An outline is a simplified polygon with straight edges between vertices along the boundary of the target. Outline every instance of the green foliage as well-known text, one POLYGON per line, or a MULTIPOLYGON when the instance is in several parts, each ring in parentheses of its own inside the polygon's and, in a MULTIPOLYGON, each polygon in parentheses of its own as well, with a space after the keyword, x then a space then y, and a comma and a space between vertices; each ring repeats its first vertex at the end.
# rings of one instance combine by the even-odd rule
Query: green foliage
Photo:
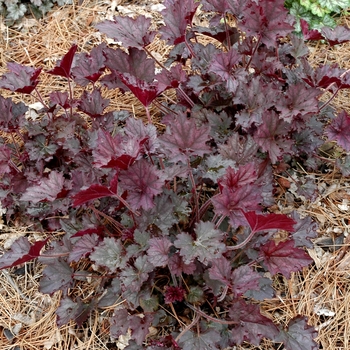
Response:
POLYGON ((336 22, 335 17, 339 16, 343 10, 347 10, 350 6, 350 0, 285 0, 285 7, 289 10, 290 14, 294 16, 296 20, 295 28, 296 32, 301 32, 300 19, 303 19, 308 22, 310 29, 314 29, 319 30, 323 27, 329 27, 333 28, 336 26, 336 22))
POLYGON ((36 18, 40 18, 46 15, 55 5, 62 6, 68 4, 72 4, 72 0, 32 0, 28 1, 16 0, 0 0, 0 14, 5 18, 6 24, 11 25, 16 21, 21 19, 25 14, 33 14, 36 18))

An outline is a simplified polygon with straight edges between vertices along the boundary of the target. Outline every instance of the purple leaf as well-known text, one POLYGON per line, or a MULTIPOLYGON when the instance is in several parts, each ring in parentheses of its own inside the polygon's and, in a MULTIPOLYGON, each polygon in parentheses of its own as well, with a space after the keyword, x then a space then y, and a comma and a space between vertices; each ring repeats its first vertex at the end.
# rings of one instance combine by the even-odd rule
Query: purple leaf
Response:
POLYGON ((277 229, 284 230, 291 232, 295 232, 294 226, 296 223, 295 221, 284 214, 280 214, 270 213, 266 215, 259 215, 254 212, 246 212, 242 211, 249 224, 251 230, 256 232, 261 231, 273 229, 277 229))
POLYGON ((6 173, 10 172, 11 166, 10 168, 11 162, 11 153, 12 153, 8 146, 4 145, 3 145, 1 146, 0 147, 0 176, 4 175, 6 173))
POLYGON ((165 0, 164 3, 165 9, 161 12, 163 16, 165 24, 160 30, 161 33, 164 40, 167 40, 170 45, 176 45, 180 43, 185 41, 187 26, 192 24, 192 20, 197 8, 200 5, 193 0, 165 0))
POLYGON ((323 35, 317 30, 314 29, 310 30, 309 29, 309 25, 307 21, 301 18, 300 17, 300 22, 301 28, 303 35, 306 40, 320 40, 324 39, 323 35))
POLYGON ((319 349, 319 345, 313 340, 317 337, 317 333, 314 327, 308 325, 306 320, 303 316, 298 316, 290 320, 287 329, 281 330, 279 335, 275 339, 276 342, 283 342, 286 350, 315 350, 319 349))
POLYGON ((125 86, 127 86, 130 90, 139 100, 146 108, 151 104, 153 100, 159 96, 167 87, 156 82, 150 83, 141 80, 136 77, 126 73, 119 75, 118 76, 125 86))
POLYGON ((242 23, 239 26, 241 30, 245 31, 248 35, 260 37, 261 42, 269 46, 275 47, 277 39, 288 35, 294 30, 294 27, 289 23, 288 12, 284 6, 284 0, 262 0, 257 4, 252 1, 248 4, 244 10, 242 23))
POLYGON ((48 71, 46 72, 49 74, 60 76, 67 78, 70 78, 72 65, 74 56, 77 49, 77 45, 75 43, 70 49, 63 57, 62 59, 55 68, 48 71))
POLYGON ((232 268, 229 260, 224 257, 220 257, 220 258, 213 260, 212 265, 209 269, 209 277, 214 280, 217 280, 221 282, 226 285, 230 285, 231 281, 232 268))
POLYGON ((290 124, 280 119, 276 112, 272 111, 269 111, 264 114, 263 119, 263 123, 258 129, 255 135, 255 141, 261 148, 264 152, 268 152, 270 158, 272 163, 276 163, 277 161, 281 159, 282 155, 287 153, 291 149, 292 143, 290 140, 287 140, 283 137, 289 132, 290 128, 290 124))
POLYGON ((5 98, 0 95, 0 114, 1 112, 0 124, 1 130, 5 132, 9 132, 16 131, 20 129, 22 123, 25 119, 24 115, 28 108, 25 104, 21 102, 17 103, 14 103, 11 98, 5 98))
POLYGON ((182 350, 211 350, 218 349, 217 344, 221 338, 219 332, 213 329, 203 332, 194 332, 190 330, 183 335, 179 340, 179 344, 182 350))
POLYGON ((140 159, 132 165, 125 171, 121 171, 119 178, 123 189, 128 191, 127 200, 133 209, 137 209, 141 207, 146 210, 151 209, 154 205, 153 197, 163 192, 162 186, 164 182, 162 173, 153 165, 149 163, 144 159, 140 159))
POLYGON ((102 74, 105 66, 105 58, 102 51, 106 48, 106 44, 100 44, 99 46, 95 47, 91 50, 90 54, 83 53, 76 55, 76 59, 75 64, 71 69, 71 75, 76 83, 84 87, 88 85, 90 82, 94 84, 98 80, 102 74))
POLYGON ((11 73, 7 73, 2 76, 0 82, 0 88, 2 88, 21 93, 30 94, 35 88, 39 82, 37 79, 42 69, 42 68, 35 69, 35 68, 24 66, 14 62, 6 64, 11 73))
POLYGON ((79 297, 75 303, 70 297, 64 296, 66 297, 61 298, 60 303, 56 311, 57 317, 57 323, 58 327, 68 324, 70 320, 75 321, 78 327, 81 327, 84 321, 89 317, 90 311, 89 305, 83 304, 79 297))
POLYGON ((72 101, 69 100, 69 96, 68 92, 64 92, 54 91, 56 92, 51 92, 49 96, 50 96, 50 100, 51 102, 60 106, 65 109, 67 109, 73 105, 72 101))
POLYGON ((52 295, 55 291, 61 290, 65 296, 69 288, 73 287, 73 272, 74 274, 73 268, 70 267, 69 264, 60 258, 56 258, 48 265, 47 265, 43 271, 43 276, 40 281, 40 292, 46 294, 52 295))
POLYGON ((88 189, 80 191, 80 192, 73 196, 73 207, 79 206, 89 201, 105 197, 108 197, 115 196, 115 193, 113 192, 108 188, 104 186, 97 184, 92 184, 88 189))
POLYGON ((174 246, 180 250, 180 254, 184 259, 184 263, 191 263, 196 258, 204 264, 208 265, 211 260, 218 258, 225 252, 226 248, 225 244, 222 242, 224 234, 221 230, 215 229, 215 225, 213 223, 200 221, 196 226, 195 232, 196 234, 196 239, 194 239, 187 233, 181 233, 177 235, 177 238, 174 242, 174 246))
POLYGON ((226 87, 229 92, 235 92, 238 85, 238 81, 232 73, 233 69, 242 59, 242 55, 238 53, 239 52, 231 47, 230 51, 216 54, 209 67, 209 72, 212 72, 221 77, 222 81, 226 82, 226 87))
POLYGON ((182 273, 189 274, 193 274, 196 269, 196 265, 193 262, 188 264, 184 262, 184 260, 180 255, 179 253, 176 253, 170 257, 169 264, 169 268, 172 273, 178 276, 182 276, 182 273))
POLYGON ((151 20, 140 14, 136 19, 132 18, 128 16, 123 17, 121 16, 114 17, 114 21, 107 20, 103 22, 96 25, 96 27, 98 30, 114 40, 122 42, 124 47, 133 47, 141 50, 152 42, 155 36, 155 32, 148 30, 151 24, 151 20))
POLYGON ((9 251, 5 252, 0 258, 0 269, 10 268, 34 259, 38 257, 42 248, 44 247, 48 239, 42 241, 38 241, 31 245, 29 242, 27 237, 21 237, 14 241, 9 251))
POLYGON ((250 267, 246 265, 242 265, 244 266, 240 266, 233 271, 231 275, 231 280, 232 290, 236 298, 242 295, 249 290, 259 290, 259 283, 261 276, 250 267))
POLYGON ((104 110, 109 104, 110 99, 105 99, 103 98, 100 90, 99 89, 95 89, 90 93, 85 90, 80 98, 80 100, 78 106, 79 109, 87 114, 91 117, 97 117, 102 115, 104 110))
POLYGON ((74 244, 73 249, 70 253, 67 261, 70 263, 74 261, 78 262, 82 257, 85 257, 89 255, 97 245, 99 240, 99 239, 98 235, 94 234, 90 235, 86 234, 82 237, 74 244))
POLYGON ((349 134, 350 126, 350 117, 347 113, 346 111, 341 111, 336 118, 332 120, 331 124, 326 128, 326 132, 330 140, 335 140, 342 147, 348 152, 350 151, 350 132, 349 134))
POLYGON ((152 238, 148 241, 150 246, 148 250, 147 249, 148 261, 156 267, 165 266, 168 264, 169 260, 169 249, 172 245, 172 244, 168 238, 164 237, 160 238, 152 238))
POLYGON ((245 341, 257 346, 258 347, 263 337, 274 339, 279 333, 278 329, 271 320, 261 314, 260 311, 259 306, 254 304, 247 304, 243 299, 239 299, 233 303, 229 310, 229 314, 232 321, 236 321, 237 323, 232 330, 232 339, 236 345, 241 345, 245 341))
POLYGON ((291 85, 289 86, 285 97, 281 99, 277 100, 276 107, 281 113, 279 117, 290 123, 293 117, 300 115, 303 116, 307 114, 319 112, 317 111, 319 110, 317 97, 318 98, 321 92, 317 89, 311 88, 306 88, 304 84, 300 83, 299 84, 291 85))
POLYGON ((269 242, 260 247, 259 257, 262 258, 264 263, 268 269, 270 273, 274 275, 278 273, 282 273, 286 278, 290 278, 291 272, 295 272, 308 265, 314 261, 310 257, 304 250, 300 248, 295 248, 293 240, 288 240, 286 241, 277 243, 277 244, 273 241, 269 241, 269 242))
POLYGON ((51 202, 55 200, 59 194, 63 189, 65 179, 62 173, 54 171, 51 171, 48 178, 42 178, 39 184, 34 186, 28 187, 24 193, 21 198, 22 201, 30 201, 33 203, 37 203, 41 201, 46 200, 51 202))
POLYGON ((324 36, 331 46, 332 46, 344 43, 350 41, 350 30, 348 27, 339 25, 334 28, 334 29, 327 27, 322 28, 321 31, 324 36))
POLYGON ((187 163, 188 158, 192 156, 202 156, 205 154, 210 152, 210 148, 205 144, 209 139, 210 125, 203 125, 197 128, 195 120, 187 118, 185 114, 179 114, 167 129, 167 132, 159 138, 161 142, 166 148, 170 157, 173 162, 180 161, 187 163))

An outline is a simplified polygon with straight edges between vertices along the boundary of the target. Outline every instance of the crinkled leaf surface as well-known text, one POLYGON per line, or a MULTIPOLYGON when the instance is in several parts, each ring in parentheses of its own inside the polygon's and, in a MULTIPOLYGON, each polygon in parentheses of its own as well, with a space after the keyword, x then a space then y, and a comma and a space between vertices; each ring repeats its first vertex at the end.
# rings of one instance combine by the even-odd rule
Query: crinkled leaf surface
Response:
POLYGON ((141 207, 146 210, 151 209, 154 205, 153 197, 163 192, 162 187, 164 182, 162 174, 157 168, 143 159, 136 162, 125 171, 121 172, 119 177, 123 189, 128 191, 127 200, 133 209, 137 209, 141 207))
POLYGON ((10 71, 9 73, 5 73, 1 78, 0 83, 0 88, 2 88, 21 93, 30 94, 35 88, 39 82, 37 79, 42 69, 42 68, 36 69, 28 66, 24 66, 15 62, 11 62, 6 65, 10 71))
POLYGON ((210 152, 210 148, 205 144, 209 139, 209 135, 210 129, 209 125, 203 125, 197 128, 195 119, 187 118, 185 114, 179 114, 167 129, 167 132, 160 137, 159 138, 161 142, 165 147, 172 161, 182 161, 183 163, 187 163, 188 157, 196 155, 201 156, 210 152))
POLYGON ((199 4, 192 0, 165 0, 164 3, 165 9, 161 12, 163 16, 165 24, 160 30, 164 39, 168 41, 168 43, 172 45, 176 45, 180 43, 185 41, 185 38, 187 26, 191 24, 194 15, 199 4))
POLYGON ((103 267, 107 267, 111 272, 115 272, 118 268, 123 268, 126 266, 127 258, 125 255, 125 251, 122 244, 120 239, 116 239, 112 237, 105 237, 103 241, 98 245, 90 255, 90 259, 96 262, 96 264, 103 267))
POLYGON ((89 317, 90 311, 89 305, 85 304, 78 298, 75 303, 70 297, 64 296, 66 297, 61 298, 60 303, 56 311, 57 317, 57 324, 59 327, 68 324, 70 320, 75 321, 78 327, 81 327, 84 321, 89 317))
POLYGON ((261 276, 250 267, 247 265, 242 265, 237 268, 233 271, 231 276, 232 290, 235 296, 236 297, 240 296, 249 290, 259 290, 259 283, 261 276))
POLYGON ((0 114, 1 112, 0 125, 4 132, 10 132, 14 131, 19 130, 24 119, 24 115, 28 108, 25 104, 21 102, 17 103, 14 103, 11 98, 5 98, 0 95, 0 114))
POLYGON ((78 105, 79 109, 87 114, 92 117, 97 117, 103 114, 104 109, 109 105, 109 99, 105 99, 103 98, 100 90, 99 89, 95 89, 90 93, 85 90, 80 98, 80 101, 78 105))
POLYGON ((114 17, 113 21, 107 20, 96 25, 96 28, 101 32, 105 34, 109 37, 114 39, 114 40, 122 42, 124 47, 133 47, 141 50, 142 49, 151 43, 155 36, 155 32, 148 30, 151 24, 151 20, 142 15, 135 18, 132 18, 128 16, 123 17, 121 16, 114 17))
POLYGON ((327 27, 322 28, 321 32, 329 43, 332 46, 350 41, 350 30, 348 27, 339 25, 334 28, 334 29, 327 27))
POLYGON ((269 241, 269 242, 260 247, 260 251, 259 255, 270 272, 272 274, 282 273, 285 277, 290 278, 291 272, 295 272, 308 265, 313 261, 309 256, 304 250, 300 248, 295 248, 293 240, 288 240, 286 241, 280 242, 277 244, 273 241, 269 241))
POLYGON ((326 128, 326 132, 330 140, 335 140, 342 147, 348 152, 350 151, 350 117, 347 113, 346 111, 341 111, 336 118, 332 120, 331 124, 326 128))
POLYGON ((6 173, 10 172, 11 167, 10 169, 11 154, 12 154, 11 150, 8 146, 4 145, 3 145, 1 146, 0 147, 0 176, 6 173))
POLYGON ((225 245, 222 241, 224 234, 221 230, 215 229, 215 225, 213 223, 200 221, 196 226, 195 232, 196 234, 196 239, 193 239, 188 233, 184 233, 178 234, 174 244, 176 248, 180 249, 180 253, 186 263, 194 262, 195 257, 204 264, 208 264, 212 260, 220 257, 226 249, 225 245))
POLYGON ((73 286, 73 272, 74 274, 73 268, 70 267, 68 263, 60 258, 56 258, 53 262, 52 260, 49 265, 47 265, 43 271, 43 276, 40 281, 40 292, 46 294, 52 295, 55 291, 61 290, 65 296, 68 290, 73 286))
POLYGON ((183 350, 212 350, 217 349, 217 344, 220 339, 220 334, 215 330, 211 330, 204 332, 197 333, 190 330, 184 334, 179 340, 179 344, 183 350))
POLYGON ((284 0, 262 0, 257 3, 251 1, 244 10, 242 23, 240 23, 240 29, 247 32, 250 35, 259 37, 262 43, 274 47, 277 39, 286 36, 292 32, 295 28, 289 23, 288 12, 284 6, 284 0))
POLYGON ((48 178, 44 178, 40 181, 39 185, 32 186, 27 188, 27 189, 24 193, 21 198, 22 201, 30 201, 34 203, 37 203, 44 200, 53 201, 57 198, 57 196, 62 190, 64 186, 65 179, 62 173, 55 171, 51 171, 48 178))
POLYGON ((258 305, 246 303, 243 299, 239 299, 230 307, 229 312, 230 318, 238 323, 232 328, 232 340, 238 345, 239 345, 246 341, 254 345, 258 346, 264 337, 274 339, 279 333, 278 329, 271 320, 261 314, 258 305))
POLYGON ((27 237, 21 237, 14 241, 9 251, 6 251, 0 258, 0 270, 3 269, 12 267, 32 260, 38 257, 42 248, 44 247, 48 239, 42 241, 38 241, 33 244, 30 244, 27 237))
POLYGON ((168 264, 169 260, 169 249, 172 245, 171 241, 167 238, 166 237, 163 237, 159 238, 151 238, 149 241, 150 248, 147 250, 148 260, 148 261, 155 266, 164 266, 168 264))
POLYGON ((232 268, 229 260, 224 257, 219 258, 212 261, 212 265, 209 269, 209 277, 214 280, 217 280, 221 282, 226 285, 230 285, 231 281, 232 268))
POLYGON ((70 253, 68 258, 68 262, 70 263, 74 261, 78 262, 81 258, 86 256, 91 253, 98 243, 98 235, 94 234, 86 234, 83 236, 74 244, 73 249, 70 253))
POLYGON ((314 327, 308 325, 306 319, 301 316, 297 316, 290 321, 286 330, 281 330, 280 333, 275 340, 278 342, 283 342, 286 350, 315 350, 319 349, 319 345, 313 340, 317 337, 317 333, 314 327))

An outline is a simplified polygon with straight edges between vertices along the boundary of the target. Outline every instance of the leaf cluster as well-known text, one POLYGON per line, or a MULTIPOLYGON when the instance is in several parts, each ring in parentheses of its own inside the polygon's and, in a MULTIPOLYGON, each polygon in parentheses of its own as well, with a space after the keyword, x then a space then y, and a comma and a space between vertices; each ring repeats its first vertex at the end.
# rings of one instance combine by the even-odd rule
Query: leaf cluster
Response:
MULTIPOLYGON (((0 96, 0 129, 18 142, 9 143, 0 139, 0 197, 8 223, 19 222, 46 233, 47 240, 33 242, 27 237, 20 238, 0 258, 0 268, 10 268, 37 258, 46 266, 40 282, 40 292, 51 294, 62 290, 62 300, 57 312, 57 324, 63 325, 72 320, 81 326, 92 310, 109 307, 115 310, 109 318, 111 337, 115 339, 129 331, 132 335, 127 349, 220 349, 248 342, 257 346, 264 337, 284 343, 286 349, 316 349, 315 332, 304 317, 296 315, 287 325, 277 325, 261 313, 258 302, 275 295, 271 276, 280 275, 286 277, 313 262, 303 247, 310 247, 317 230, 310 219, 302 219, 295 213, 289 216, 273 212, 276 188, 275 174, 286 176, 297 173, 297 166, 317 170, 320 165, 318 148, 325 134, 349 151, 350 141, 347 133, 350 117, 344 112, 337 115, 328 102, 319 102, 326 89, 335 95, 339 90, 349 87, 348 74, 337 66, 311 67, 307 60, 308 50, 303 40, 292 35, 293 21, 281 1, 202 0, 201 5, 210 18, 210 28, 197 26, 193 22, 199 3, 192 0, 165 0, 162 14, 164 22, 156 31, 146 17, 118 17, 96 25, 101 32, 122 43, 123 48, 101 44, 87 53, 79 53, 74 44, 54 69, 43 73, 41 69, 11 63, 0 81, 0 87, 36 97, 43 105, 36 119, 31 118, 26 105, 0 96), (110 101, 102 95, 105 88, 134 93, 145 109, 145 122, 124 111, 106 111, 110 101), (54 74, 67 82, 67 92, 54 91, 42 97, 37 88, 41 74, 54 74), (148 48, 157 34, 172 48, 165 62, 159 62, 148 48), (147 337, 151 326, 175 329, 165 337, 147 337), (160 121, 164 128, 157 127, 148 107, 153 103, 159 106, 160 121), (160 102, 159 97, 171 89, 177 98, 160 102), (93 281, 94 293, 82 294, 83 286, 93 281), (86 88, 78 98, 73 92, 76 85, 86 88), (190 317, 194 320, 187 326, 180 321, 190 317), (233 27, 228 20, 234 15, 237 25, 233 27), (203 36, 211 38, 211 43, 200 41, 203 36)), ((310 199, 314 198, 317 185, 294 177, 297 192, 310 199)), ((328 33, 333 43, 339 40, 334 33, 328 33)))

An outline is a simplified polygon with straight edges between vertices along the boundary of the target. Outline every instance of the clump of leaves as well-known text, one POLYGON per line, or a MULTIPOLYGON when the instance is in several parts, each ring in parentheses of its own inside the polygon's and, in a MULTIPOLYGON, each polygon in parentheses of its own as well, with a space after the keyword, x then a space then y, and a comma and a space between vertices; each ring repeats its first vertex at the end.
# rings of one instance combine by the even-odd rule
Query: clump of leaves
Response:
POLYGON ((350 6, 350 1, 348 0, 286 0, 285 5, 289 10, 290 14, 294 16, 296 20, 295 28, 297 32, 302 32, 301 25, 302 21, 306 21, 310 27, 310 29, 319 30, 319 31, 324 27, 333 28, 333 29, 337 26, 336 17, 339 17, 342 12, 347 10, 350 6))
MULTIPOLYGON (((112 339, 131 331, 128 349, 219 349, 248 342, 257 346, 264 337, 284 343, 286 349, 316 349, 315 332, 304 317, 297 315, 287 324, 275 324, 260 312, 258 301, 275 296, 271 277, 277 274, 287 277, 313 262, 304 249, 317 232, 310 219, 301 219, 295 212, 291 217, 270 211, 275 202, 275 173, 293 172, 297 164, 315 171, 320 165, 317 154, 328 121, 326 133, 346 149, 350 149, 350 141, 346 133, 349 118, 345 113, 335 114, 327 102, 318 101, 326 89, 334 95, 341 89, 349 87, 348 77, 342 69, 331 65, 313 69, 307 62, 308 49, 302 39, 290 35, 294 28, 283 1, 202 1, 202 10, 211 15, 210 28, 199 27, 192 24, 199 3, 192 0, 165 0, 163 13, 164 23, 157 31, 150 30, 151 21, 145 17, 120 17, 96 25, 100 31, 121 42, 127 50, 101 44, 89 53, 78 53, 75 44, 53 70, 46 72, 67 80, 67 92, 52 91, 37 120, 26 118, 27 106, 0 96, 1 129, 22 142, 10 144, 3 140, 0 147, 1 199, 9 224, 14 219, 49 234, 46 240, 33 242, 22 236, 0 259, 0 268, 9 268, 38 257, 45 267, 40 283, 41 292, 50 294, 62 290, 62 300, 57 312, 57 324, 62 325, 72 320, 81 326, 93 309, 117 305, 109 320, 112 339), (102 96, 102 87, 132 92, 144 106, 147 123, 122 111, 104 112, 110 101, 102 96), (177 101, 159 104, 165 131, 156 128, 148 107, 168 89, 176 89, 177 101), (147 48, 156 35, 160 35, 172 48, 165 63, 158 62, 147 48), (165 337, 147 337, 151 326, 175 329, 165 337), (87 281, 94 281, 95 293, 78 293, 87 281), (79 98, 74 98, 74 85, 87 87, 79 98), (230 27, 227 14, 237 17, 237 27, 230 27), (178 323, 180 317, 193 318, 188 326, 178 323), (203 35, 211 37, 213 43, 203 44, 199 41, 203 35), (59 239, 51 239, 51 233, 61 232, 59 239)), ((12 63, 0 82, 2 88, 35 96, 44 103, 44 99, 37 91, 41 70, 12 63)), ((313 198, 317 186, 296 181, 296 189, 307 198, 313 198)))

